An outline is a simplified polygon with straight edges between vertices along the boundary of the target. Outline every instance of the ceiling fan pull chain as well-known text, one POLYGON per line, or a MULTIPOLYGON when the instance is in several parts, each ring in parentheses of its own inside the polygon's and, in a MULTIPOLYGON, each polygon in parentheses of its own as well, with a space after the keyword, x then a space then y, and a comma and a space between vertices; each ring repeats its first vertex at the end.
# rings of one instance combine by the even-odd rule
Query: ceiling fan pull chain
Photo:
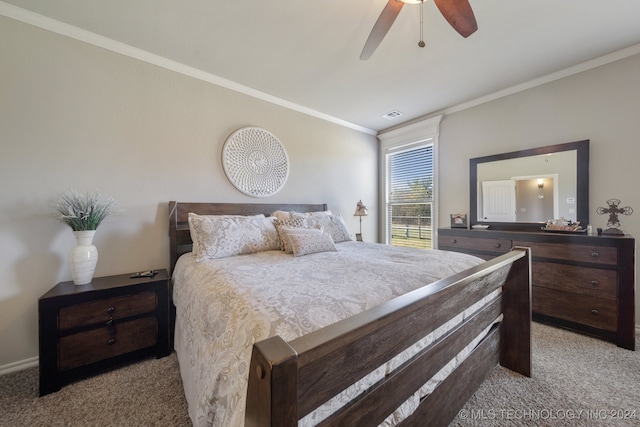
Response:
POLYGON ((423 22, 424 14, 423 15, 424 0, 421 0, 420 5, 420 40, 418 44, 418 46, 422 48, 425 47, 425 43, 423 40, 423 26, 424 26, 423 22))

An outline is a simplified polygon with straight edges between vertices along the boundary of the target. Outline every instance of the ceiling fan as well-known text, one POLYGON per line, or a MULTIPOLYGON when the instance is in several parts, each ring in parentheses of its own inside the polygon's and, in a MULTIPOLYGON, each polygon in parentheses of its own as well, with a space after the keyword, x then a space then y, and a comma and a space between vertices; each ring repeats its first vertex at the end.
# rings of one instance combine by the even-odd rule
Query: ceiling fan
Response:
MULTIPOLYGON (((452 27, 461 35, 466 38, 477 30, 477 24, 475 17, 468 0, 433 0, 442 14, 452 27)), ((423 4, 425 0, 389 0, 375 24, 366 42, 361 54, 360 59, 365 60, 371 56, 383 39, 391 27, 405 3, 414 4, 423 4)), ((425 47, 421 37, 419 44, 420 47, 425 47)))

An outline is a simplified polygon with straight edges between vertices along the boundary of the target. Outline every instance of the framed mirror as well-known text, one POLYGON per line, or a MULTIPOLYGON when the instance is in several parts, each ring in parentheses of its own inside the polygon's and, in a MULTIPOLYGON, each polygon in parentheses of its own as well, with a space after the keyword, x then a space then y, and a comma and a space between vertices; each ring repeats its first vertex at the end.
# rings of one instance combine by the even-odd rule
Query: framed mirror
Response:
POLYGON ((488 225, 491 229, 526 231, 537 231, 550 219, 563 218, 579 222, 585 229, 589 221, 589 140, 578 141, 470 159, 470 226, 478 224, 488 225))

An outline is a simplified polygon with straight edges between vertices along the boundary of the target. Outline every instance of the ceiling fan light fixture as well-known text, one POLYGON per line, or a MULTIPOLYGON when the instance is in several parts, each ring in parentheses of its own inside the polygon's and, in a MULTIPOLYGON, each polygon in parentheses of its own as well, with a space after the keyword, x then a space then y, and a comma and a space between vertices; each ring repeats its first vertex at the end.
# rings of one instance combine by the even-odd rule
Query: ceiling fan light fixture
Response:
MULTIPOLYGON (((420 4, 421 8, 421 23, 420 27, 421 35, 418 46, 424 47, 424 43, 422 35, 423 29, 423 12, 424 0, 388 0, 377 20, 366 41, 360 56, 361 61, 369 59, 389 30, 403 7, 405 3, 412 4, 420 4)), ((475 17, 468 0, 433 0, 435 4, 443 16, 454 29, 462 36, 466 38, 472 34, 477 30, 477 24, 475 17)))

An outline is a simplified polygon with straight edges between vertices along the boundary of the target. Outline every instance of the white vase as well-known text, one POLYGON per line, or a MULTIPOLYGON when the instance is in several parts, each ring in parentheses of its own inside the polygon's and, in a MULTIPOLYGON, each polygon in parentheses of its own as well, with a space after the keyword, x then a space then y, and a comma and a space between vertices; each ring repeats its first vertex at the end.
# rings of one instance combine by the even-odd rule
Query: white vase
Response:
POLYGON ((83 231, 73 231, 77 244, 71 251, 69 258, 72 279, 76 285, 83 285, 91 283, 98 259, 98 253, 97 249, 92 243, 96 230, 87 230, 83 231))

